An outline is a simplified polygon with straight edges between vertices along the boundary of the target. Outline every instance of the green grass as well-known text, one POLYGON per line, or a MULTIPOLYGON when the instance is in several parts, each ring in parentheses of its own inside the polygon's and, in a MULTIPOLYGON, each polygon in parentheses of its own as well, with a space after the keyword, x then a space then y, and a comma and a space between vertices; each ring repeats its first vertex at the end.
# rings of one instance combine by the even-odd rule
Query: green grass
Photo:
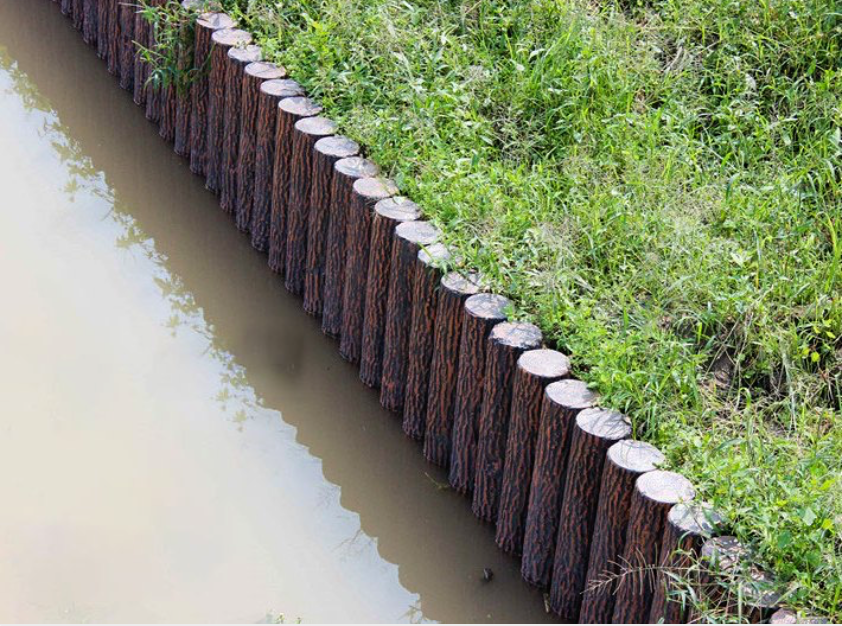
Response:
POLYGON ((550 344, 571 354, 576 374, 599 390, 605 403, 631 415, 637 436, 659 444, 675 468, 694 480, 702 497, 724 510, 737 535, 756 549, 760 560, 786 585, 788 604, 842 620, 842 393, 842 266, 842 139, 842 8, 832 0, 665 0, 650 2, 375 0, 223 0, 274 60, 280 61, 398 183, 447 234, 448 241, 501 292, 514 298, 518 317, 538 322, 550 344))

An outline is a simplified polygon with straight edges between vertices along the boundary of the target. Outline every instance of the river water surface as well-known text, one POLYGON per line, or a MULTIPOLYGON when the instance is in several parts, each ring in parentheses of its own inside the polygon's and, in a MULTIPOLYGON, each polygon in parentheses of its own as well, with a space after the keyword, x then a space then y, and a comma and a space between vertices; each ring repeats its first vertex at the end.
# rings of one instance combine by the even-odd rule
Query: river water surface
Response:
POLYGON ((177 158, 50 0, 0 0, 0 535, 0 621, 267 621, 284 616, 287 621, 545 621, 541 596, 521 583, 516 562, 495 549, 491 530, 473 519, 467 501, 440 487, 446 477, 425 464, 416 445, 402 435, 398 418, 382 410, 316 323, 284 289, 181 158, 177 158), (491 584, 480 581, 484 566, 496 572, 491 584))

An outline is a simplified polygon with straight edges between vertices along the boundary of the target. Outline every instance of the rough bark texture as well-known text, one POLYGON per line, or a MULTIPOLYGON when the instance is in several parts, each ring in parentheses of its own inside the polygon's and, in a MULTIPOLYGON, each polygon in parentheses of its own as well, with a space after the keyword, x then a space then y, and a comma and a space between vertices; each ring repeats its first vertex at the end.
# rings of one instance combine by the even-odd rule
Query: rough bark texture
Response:
POLYGON ((321 107, 307 97, 289 97, 281 100, 278 105, 271 193, 271 213, 269 239, 269 266, 274 272, 283 274, 286 257, 287 225, 289 195, 292 178, 291 171, 295 124, 301 119, 316 116, 322 111, 321 107))
POLYGON ((675 586, 675 577, 685 577, 696 558, 703 543, 721 526, 722 518, 710 506, 679 503, 672 507, 668 513, 661 546, 659 569, 656 573, 655 589, 649 616, 650 623, 686 623, 689 605, 680 597, 680 589, 675 586))
POLYGON ((261 86, 265 81, 282 79, 286 74, 284 68, 268 62, 253 62, 245 67, 240 98, 241 103, 240 131, 238 157, 235 167, 236 190, 234 202, 235 223, 240 232, 249 232, 251 223, 251 213, 254 191, 254 178, 257 138, 257 123, 261 86))
POLYGON ((347 215, 351 208, 353 195, 353 185, 359 179, 377 176, 379 170, 375 164, 361 157, 350 157, 336 161, 331 182, 330 203, 326 240, 322 317, 322 331, 329 336, 337 337, 341 334, 345 276, 347 215))
POLYGON ((114 11, 114 0, 98 0, 97 5, 97 54, 101 59, 108 60, 109 42, 109 33, 111 16, 114 11))
POLYGON ((374 207, 379 201, 395 195, 398 191, 393 182, 382 178, 363 178, 354 182, 350 205, 346 214, 345 271, 345 279, 343 295, 341 337, 339 350, 342 357, 353 363, 358 363, 361 355, 365 304, 365 297, 369 259, 369 248, 374 207))
POLYGON ((209 77, 208 66, 213 43, 212 38, 213 33, 219 30, 232 29, 237 24, 233 19, 222 13, 209 13, 200 17, 196 24, 194 59, 195 66, 202 69, 191 90, 192 101, 190 130, 191 134, 190 145, 190 168, 193 173, 199 175, 205 175, 206 164, 209 94, 209 77))
POLYGON ((659 562, 659 552, 668 513, 674 504, 691 501, 696 493, 689 481, 679 474, 658 470, 642 474, 636 481, 631 503, 624 550, 620 562, 622 566, 632 568, 617 586, 612 623, 642 623, 647 622, 654 592, 654 582, 649 570, 659 562))
POLYGON ((107 16, 108 14, 107 23, 108 30, 107 37, 107 71, 113 75, 119 77, 120 69, 121 32, 120 9, 117 0, 107 0, 108 4, 107 16))
MULTIPOLYGON (((180 156, 190 158, 190 122, 192 106, 192 84, 176 91, 176 107, 174 140, 174 152, 180 156)), ((195 62, 195 41, 192 49, 183 51, 179 59, 179 68, 184 71, 197 69, 195 62)), ((193 9, 199 6, 198 0, 183 0, 182 6, 189 9, 193 9)))
POLYGON ((412 319, 413 287, 418 252, 424 247, 430 246, 438 241, 440 233, 431 223, 420 221, 400 223, 395 230, 393 241, 385 327, 380 402, 386 409, 397 412, 403 410, 409 359, 409 344, 412 319))
POLYGON ((405 197, 396 196, 378 202, 374 207, 369 248, 369 262, 367 274, 360 368, 360 378, 364 384, 370 387, 379 387, 382 378, 386 315, 394 233, 398 225, 414 221, 421 217, 420 207, 405 197))
POLYGON ((248 65, 262 59, 262 51, 259 46, 249 45, 244 47, 237 47, 229 49, 225 78, 225 108, 223 118, 223 131, 220 179, 220 205, 224 212, 234 215, 236 208, 236 180, 239 157, 242 111, 242 98, 245 70, 248 65))
MULTIPOLYGON (((150 73, 148 65, 138 53, 135 59, 134 70, 133 93, 133 101, 139 106, 145 106, 147 94, 147 80, 150 73)), ((147 48, 150 48, 152 26, 139 11, 135 16, 134 31, 134 38, 137 43, 147 48)))
POLYGON ((299 120, 295 125, 293 133, 293 143, 290 167, 290 184, 287 211, 285 278, 285 286, 291 292, 299 296, 303 293, 306 273, 307 247, 311 206, 311 191, 313 184, 313 174, 315 145, 319 140, 334 135, 337 127, 335 123, 323 117, 317 116, 299 120))
POLYGON ((489 522, 496 522, 505 461, 513 386, 518 359, 523 352, 541 347, 542 336, 538 328, 530 324, 504 322, 494 327, 489 337, 486 353, 485 372, 483 378, 483 398, 481 408, 475 462, 472 510, 479 519, 489 522))
POLYGON ((631 433, 630 421, 620 413, 598 408, 591 408, 580 412, 577 416, 571 439, 560 514, 550 593, 550 605, 552 610, 564 620, 576 622, 585 586, 590 544, 599 498, 602 472, 607 451, 615 442, 627 438, 631 433))
POLYGON ((428 398, 430 365, 433 353, 440 284, 442 273, 439 268, 450 261, 449 251, 443 244, 435 243, 421 249, 416 257, 412 291, 412 309, 409 339, 407 371, 404 395, 403 430, 409 437, 421 441, 425 436, 428 398))
POLYGON ((468 493, 473 489, 475 456, 483 391, 483 379, 485 372, 485 355, 488 337, 493 327, 506 319, 506 312, 511 303, 502 296, 490 294, 479 294, 469 297, 465 304, 457 373, 456 396, 454 401, 449 476, 450 484, 460 493, 468 493))
POLYGON ((520 555, 522 551, 530 489, 534 466, 535 448, 537 442, 544 389, 548 384, 565 377, 569 374, 570 364, 567 356, 554 350, 536 349, 524 353, 518 361, 513 390, 513 398, 506 452, 506 459, 497 521, 496 542, 499 547, 510 554, 520 555))
POLYGON ((426 416, 425 436, 423 449, 425 457, 431 463, 445 467, 449 464, 453 419, 454 400, 458 378, 459 353, 464 316, 464 307, 466 300, 480 290, 478 274, 458 272, 450 272, 444 276, 441 282, 431 363, 426 416))
POLYGON ((305 269, 303 308, 307 313, 318 316, 322 314, 327 242, 332 202, 333 180, 335 173, 335 166, 338 161, 356 156, 359 151, 359 144, 343 136, 333 136, 320 139, 314 145, 311 184, 309 194, 310 206, 307 230, 307 249, 305 269))
POLYGON ((613 578, 620 572, 619 561, 624 549, 630 504, 635 482, 640 475, 656 469, 664 460, 663 454, 650 444, 631 440, 617 442, 608 451, 601 481, 599 502, 589 556, 586 588, 579 614, 579 622, 584 623, 608 623, 613 615, 615 586, 613 578))
POLYGON ((83 0, 83 39, 86 44, 91 45, 95 45, 97 41, 97 5, 99 0, 83 0))
POLYGON ((548 384, 543 395, 537 442, 529 498, 524 536, 521 572, 526 582, 541 588, 548 588, 551 577, 570 441, 576 417, 580 411, 593 407, 599 398, 582 381, 567 379, 548 384))
POLYGON ((120 31, 120 41, 119 45, 120 49, 119 80, 120 87, 129 91, 133 91, 135 58, 135 46, 133 42, 134 35, 135 9, 131 4, 119 3, 119 9, 120 31))
POLYGON ((271 229, 273 184, 275 163, 275 152, 277 140, 277 127, 279 104, 284 98, 297 97, 303 95, 303 89, 294 81, 286 79, 274 79, 261 84, 257 115, 254 178, 250 222, 251 244, 255 249, 263 252, 268 251, 271 229))
POLYGON ((171 85, 158 90, 158 95, 160 98, 160 109, 159 132, 160 137, 168 142, 173 143, 175 138, 177 107, 176 88, 171 85))
POLYGON ((234 48, 240 47, 245 48, 251 43, 252 38, 250 33, 237 29, 227 29, 214 32, 211 38, 213 43, 210 55, 210 73, 208 87, 208 116, 205 172, 207 189, 215 193, 220 193, 222 188, 223 168, 223 159, 226 111, 230 108, 226 97, 228 68, 230 64, 229 52, 234 48))
POLYGON ((83 0, 72 0, 71 16, 74 28, 81 31, 83 29, 84 21, 84 11, 83 0))

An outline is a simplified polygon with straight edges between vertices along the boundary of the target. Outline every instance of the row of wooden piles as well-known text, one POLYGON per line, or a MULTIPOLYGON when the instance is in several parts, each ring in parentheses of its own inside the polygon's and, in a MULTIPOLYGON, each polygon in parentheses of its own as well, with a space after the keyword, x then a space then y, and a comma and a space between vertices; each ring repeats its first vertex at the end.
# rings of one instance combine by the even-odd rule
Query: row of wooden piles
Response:
MULTIPOLYGON (((427 461, 448 468, 451 487, 470 498, 475 516, 495 526, 498 547, 521 558, 522 578, 548 592, 548 606, 561 620, 595 623, 684 622, 694 617, 671 586, 700 554, 717 564, 716 575, 696 579, 696 591, 714 604, 723 593, 718 577, 745 562, 746 551, 731 537, 712 537, 722 524, 714 512, 693 502, 694 487, 682 475, 657 469, 665 458, 653 445, 631 439, 632 429, 626 416, 598 406, 598 397, 582 382, 570 377, 568 356, 543 346, 541 331, 534 325, 509 319, 510 303, 505 297, 485 292, 481 275, 445 267, 459 267, 435 226, 423 220, 421 208, 402 195, 352 139, 337 134, 337 127, 281 66, 262 60, 262 50, 224 13, 204 13, 197 22, 193 66, 210 68, 184 93, 150 88, 150 69, 135 45, 153 46, 156 33, 134 5, 113 0, 59 0, 61 7, 139 106, 212 192, 254 248, 267 254, 269 268, 283 278, 287 290, 302 297, 306 313, 321 317, 323 331, 338 339, 340 355, 359 366, 362 383, 379 390, 383 406, 401 416, 405 434, 421 442, 427 461)), ((752 621, 768 618, 777 600, 773 594, 749 593, 746 600, 752 621)))

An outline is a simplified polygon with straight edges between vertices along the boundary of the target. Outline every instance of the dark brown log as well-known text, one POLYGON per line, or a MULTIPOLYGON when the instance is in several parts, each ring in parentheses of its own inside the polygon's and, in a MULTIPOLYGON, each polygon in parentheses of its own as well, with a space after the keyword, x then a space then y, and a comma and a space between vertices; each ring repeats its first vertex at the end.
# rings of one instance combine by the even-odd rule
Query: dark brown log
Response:
MULTIPOLYGON (((133 91, 133 101, 139 106, 146 106, 147 85, 147 81, 149 74, 149 67, 138 50, 135 57, 134 68, 133 91)), ((150 48, 151 41, 150 41, 152 26, 145 18, 142 12, 138 11, 135 15, 134 32, 134 39, 138 45, 146 48, 150 48)))
POLYGON ((386 316, 394 234, 398 225, 411 222, 420 218, 421 212, 417 204, 402 195, 379 201, 374 207, 369 248, 369 261, 366 287, 360 367, 360 377, 363 383, 370 387, 379 387, 382 377, 386 316))
POLYGON ((176 88, 173 84, 159 89, 157 95, 160 99, 159 104, 159 136, 169 143, 173 143, 175 139, 177 108, 177 103, 176 88))
POLYGON ((398 193, 398 189, 391 180, 371 177, 354 181, 350 204, 346 213, 346 242, 345 282, 343 296, 341 338, 339 351, 343 358, 353 363, 360 362, 365 306, 365 295, 369 262, 369 248, 374 207, 380 201, 398 193))
POLYGON ((239 158, 242 110, 242 97, 246 66, 262 60, 262 49, 254 44, 242 47, 233 47, 228 52, 225 80, 225 108, 223 116, 223 125, 222 148, 220 167, 220 205, 225 213, 236 214, 237 172, 239 158))
POLYGON ((251 223, 251 212, 254 194, 254 172, 256 156, 257 134, 257 123, 261 86, 265 81, 283 79, 286 75, 285 68, 263 61, 251 63, 245 67, 241 93, 241 114, 238 158, 235 175, 236 181, 236 189, 234 209, 236 217, 236 226, 242 232, 249 232, 251 223))
MULTIPOLYGON (((189 158, 190 152, 191 133, 190 129, 192 108, 192 81, 176 89, 175 97, 176 105, 174 140, 174 152, 180 156, 189 158)), ((184 72, 197 72, 195 36, 192 48, 181 51, 178 62, 180 70, 184 72)), ((183 0, 182 5, 187 10, 196 11, 202 9, 202 0, 183 0)), ((189 27, 196 27, 195 23, 189 27)))
POLYGON ((84 11, 83 0, 72 0, 71 15, 73 25, 76 29, 81 31, 83 29, 84 19, 84 11))
POLYGON ((632 431, 629 419, 622 414, 606 409, 592 408, 581 411, 577 416, 570 443, 560 515, 550 592, 550 608, 564 620, 576 621, 585 587, 590 545, 598 505, 602 474, 607 450, 616 442, 630 436, 632 431))
POLYGON ((578 412, 595 406, 598 397, 584 382, 572 379, 565 379, 547 385, 543 395, 534 465, 532 476, 524 537, 521 574, 528 583, 543 588, 549 587, 552 570, 570 440, 578 412))
POLYGON ((358 179, 377 176, 379 169, 374 163, 361 157, 349 157, 336 162, 331 183, 330 204, 326 240, 322 320, 322 331, 329 336, 338 337, 341 333, 344 292, 346 251, 347 215, 352 203, 353 185, 358 179))
POLYGON ((656 573, 655 589, 649 616, 650 623, 669 623, 673 624, 686 623, 689 610, 688 597, 683 596, 681 586, 676 583, 687 578, 693 563, 697 561, 700 548, 722 525, 722 518, 709 505, 690 505, 682 503, 674 505, 668 513, 661 546, 659 568, 656 573))
POLYGON ((322 315, 328 233, 332 202, 332 191, 334 180, 336 163, 341 160, 356 156, 359 151, 359 145, 345 136, 331 136, 318 140, 314 146, 311 185, 309 193, 310 197, 310 205, 307 236, 307 254, 305 266, 305 277, 303 307, 306 312, 312 315, 322 315))
POLYGON ((111 74, 119 78, 121 57, 121 33, 120 6, 117 0, 105 0, 107 3, 106 14, 107 12, 107 71, 111 74))
POLYGON ((83 0, 83 39, 87 45, 96 45, 97 39, 97 5, 99 0, 83 0))
POLYGON ((234 28, 237 22, 224 13, 205 13, 196 22, 195 33, 194 65, 200 71, 192 86, 191 95, 192 99, 190 131, 190 168, 193 173, 199 175, 204 175, 206 170, 209 94, 209 69, 211 52, 213 44, 212 39, 213 32, 234 28))
POLYGON ((403 410, 409 359, 409 347, 412 318, 413 288, 418 254, 421 249, 437 242, 440 236, 440 231, 430 223, 422 221, 400 223, 395 230, 392 249, 385 329, 380 401, 384 408, 397 412, 403 410))
POLYGON ((135 8, 132 4, 126 3, 119 3, 120 34, 119 53, 120 57, 119 74, 120 79, 119 83, 121 88, 129 91, 133 91, 135 52, 135 46, 133 41, 134 35, 135 8))
POLYGON ((294 126, 292 151, 290 165, 290 180, 287 204, 285 279, 285 286, 292 293, 299 295, 303 294, 306 272, 307 248, 311 201, 310 193, 313 186, 313 177, 315 145, 319 140, 336 134, 337 125, 332 121, 320 116, 316 116, 299 120, 294 126))
POLYGON ((579 622, 584 623, 606 623, 610 621, 613 613, 616 584, 614 579, 620 571, 619 561, 624 549, 631 500, 637 478, 644 473, 654 470, 664 462, 664 455, 651 444, 630 440, 615 443, 608 451, 601 480, 600 495, 588 564, 586 588, 579 614, 579 622))
POLYGON ((668 513, 674 504, 690 502, 696 494, 691 483, 680 474, 659 470, 642 474, 636 481, 631 501, 625 545, 620 562, 621 567, 629 570, 618 580, 612 623, 642 623, 648 620, 655 584, 651 571, 659 562, 659 552, 668 513))
POLYGON ((540 330, 532 324, 503 322, 494 327, 488 339, 483 387, 483 393, 476 450, 472 510, 479 519, 489 522, 496 522, 505 462, 505 455, 508 436, 513 387, 518 359, 523 352, 541 347, 542 337, 540 330))
MULTIPOLYGON (((205 171, 206 180, 205 187, 214 193, 221 193, 222 184, 226 110, 230 107, 226 97, 228 68, 230 64, 229 52, 236 48, 248 49, 253 37, 246 31, 238 29, 218 30, 211 35, 212 45, 210 56, 210 72, 208 84, 208 104, 207 113, 208 117, 205 171)), ((259 53, 255 59, 253 55, 249 55, 249 62, 259 59, 259 53)))
POLYGON ((510 301, 502 296, 490 294, 477 294, 467 299, 464 308, 457 371, 456 395, 452 409, 452 433, 445 441, 443 432, 439 434, 439 441, 434 443, 428 433, 427 441, 432 445, 441 446, 443 455, 445 449, 449 449, 448 457, 450 462, 449 481, 457 492, 465 494, 473 490, 476 446, 483 395, 483 380, 485 373, 485 356, 490 332, 495 325, 505 320, 510 301))
POLYGON ((415 266, 412 293, 412 310, 409 340, 407 372, 405 390, 403 418, 403 430, 410 437, 417 440, 423 440, 426 429, 430 366, 434 348, 440 284, 445 266, 451 262, 451 256, 447 247, 440 243, 435 243, 421 249, 418 253, 415 266))
POLYGON ((569 375, 570 363, 567 356, 557 351, 546 349, 537 349, 526 352, 519 358, 514 383, 509 432, 506 450, 505 463, 497 522, 496 541, 498 546, 508 553, 518 555, 522 553, 528 505, 534 466, 535 450, 537 443, 545 386, 569 375))
POLYGON ((323 108, 307 97, 292 97, 281 100, 278 105, 271 193, 271 213, 269 239, 269 266, 274 272, 283 274, 286 260, 286 251, 288 207, 292 177, 291 172, 295 124, 303 118, 318 116, 323 108))
POLYGON ((440 284, 432 358, 430 364, 430 379, 428 393, 424 444, 423 449, 425 458, 431 463, 444 467, 449 464, 453 419, 454 399, 458 382, 459 356, 464 317, 464 307, 467 299, 481 291, 479 274, 455 271, 444 275, 440 284))
POLYGON ((61 10, 62 14, 68 17, 72 17, 73 4, 73 0, 61 0, 60 5, 61 10))
POLYGON ((111 16, 114 11, 114 4, 115 0, 98 0, 96 9, 97 11, 97 53, 98 57, 107 61, 108 57, 110 30, 110 23, 111 16))
POLYGON ((261 84, 257 112, 254 181, 252 197, 250 230, 252 247, 262 252, 269 251, 272 209, 272 200, 278 113, 279 103, 286 98, 302 96, 303 90, 297 82, 287 79, 272 79, 261 84))

